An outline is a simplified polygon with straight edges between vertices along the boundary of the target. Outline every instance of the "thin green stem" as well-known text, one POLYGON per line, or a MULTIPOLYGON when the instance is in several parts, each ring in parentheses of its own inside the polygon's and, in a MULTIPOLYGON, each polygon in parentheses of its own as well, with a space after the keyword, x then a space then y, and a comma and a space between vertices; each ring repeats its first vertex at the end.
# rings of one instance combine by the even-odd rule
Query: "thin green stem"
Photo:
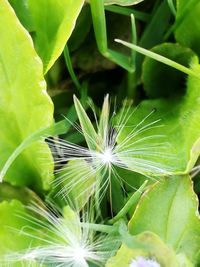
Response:
POLYGON ((88 228, 95 231, 99 232, 108 233, 108 234, 118 231, 118 227, 117 226, 103 225, 101 224, 87 223, 82 222, 81 225, 84 228, 88 228))
MULTIPOLYGON (((127 96, 131 98, 135 96, 136 92, 136 72, 130 73, 129 71, 127 74, 127 96)), ((137 44, 137 33, 135 21, 135 18, 133 14, 131 14, 131 22, 132 34, 132 38, 131 42, 134 44, 137 44)), ((131 64, 134 66, 136 66, 136 55, 137 55, 136 51, 132 50, 131 57, 131 64)))
MULTIPOLYGON (((131 33, 132 37, 131 42, 133 44, 137 44, 137 32, 136 27, 135 18, 133 14, 131 14, 131 31, 132 35, 131 33)), ((131 60, 130 64, 134 66, 135 66, 136 62, 136 51, 132 50, 131 56, 131 60)))
POLYGON ((200 78, 200 74, 176 62, 161 55, 155 53, 151 51, 138 46, 121 40, 117 39, 114 40, 118 43, 124 44, 123 45, 132 49, 138 52, 155 60, 167 65, 176 69, 188 75, 191 75, 197 78, 200 78))
POLYGON ((64 56, 67 68, 72 79, 72 80, 74 83, 79 92, 81 92, 81 85, 78 80, 74 71, 72 64, 70 55, 69 50, 67 44, 64 49, 64 56))
POLYGON ((107 35, 106 21, 104 5, 104 1, 102 0, 90 0, 90 3, 92 15, 93 24, 95 35, 96 40, 98 48, 102 55, 125 69, 130 72, 134 72, 135 70, 134 65, 133 67, 130 63, 130 57, 129 57, 118 52, 110 49, 108 48, 107 35))
POLYGON ((144 191, 148 182, 148 180, 146 180, 142 185, 131 197, 124 206, 115 217, 110 220, 109 219, 109 224, 113 224, 120 220, 121 219, 128 213, 135 203, 137 203, 141 195, 144 191))
POLYGON ((134 98, 136 96, 137 86, 137 79, 136 72, 133 73, 127 72, 127 78, 126 76, 127 86, 127 97, 130 98, 134 98))

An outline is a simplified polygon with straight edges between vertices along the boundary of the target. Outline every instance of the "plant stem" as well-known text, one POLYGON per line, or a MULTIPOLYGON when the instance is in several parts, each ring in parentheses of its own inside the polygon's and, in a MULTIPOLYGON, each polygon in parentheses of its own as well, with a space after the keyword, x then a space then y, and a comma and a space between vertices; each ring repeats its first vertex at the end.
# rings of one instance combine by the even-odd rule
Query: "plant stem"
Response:
POLYGON ((131 197, 127 202, 125 205, 119 212, 115 217, 108 221, 110 225, 115 223, 126 215, 136 202, 137 202, 141 195, 144 191, 148 182, 148 180, 146 180, 142 185, 131 197))
POLYGON ((66 45, 64 49, 64 56, 67 68, 71 77, 71 78, 79 92, 80 94, 81 90, 81 85, 78 80, 73 69, 73 68, 70 55, 69 52, 68 46, 66 45))
POLYGON ((176 69, 188 75, 191 75, 195 77, 200 79, 200 74, 199 74, 192 70, 174 61, 163 56, 158 54, 151 51, 138 46, 121 40, 120 39, 116 39, 114 40, 118 43, 124 44, 123 45, 132 49, 142 54, 160 62, 176 69))
POLYGON ((117 231, 118 231, 118 227, 114 226, 106 225, 99 224, 89 223, 83 223, 82 221, 81 226, 84 228, 88 228, 95 231, 107 233, 109 234, 114 232, 117 231))

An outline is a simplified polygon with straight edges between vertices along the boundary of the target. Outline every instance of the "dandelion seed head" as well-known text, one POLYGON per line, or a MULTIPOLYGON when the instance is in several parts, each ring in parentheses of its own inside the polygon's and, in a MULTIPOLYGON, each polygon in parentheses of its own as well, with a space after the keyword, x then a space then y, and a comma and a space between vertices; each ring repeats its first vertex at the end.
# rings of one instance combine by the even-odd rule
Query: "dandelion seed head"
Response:
POLYGON ((104 164, 111 164, 113 162, 114 158, 113 152, 112 152, 111 148, 106 148, 104 152, 100 154, 100 156, 104 164))
POLYGON ((28 252, 24 255, 22 257, 23 260, 35 260, 36 257, 34 256, 36 256, 34 251, 32 252, 28 252))
POLYGON ((88 250, 86 248, 78 246, 79 247, 75 247, 73 251, 73 256, 72 256, 74 260, 77 264, 82 264, 82 263, 87 266, 86 264, 87 264, 85 259, 88 257, 88 250))
POLYGON ((132 185, 128 184, 124 178, 120 176, 118 169, 122 169, 139 173, 154 181, 161 175, 169 175, 172 169, 170 165, 166 164, 167 161, 171 162, 174 157, 171 153, 171 147, 162 131, 163 126, 160 119, 153 119, 154 110, 147 114, 138 122, 129 125, 129 121, 137 111, 137 107, 132 110, 130 105, 124 104, 121 111, 116 118, 115 113, 111 115, 109 102, 107 96, 104 101, 101 115, 98 121, 95 113, 96 127, 92 130, 96 133, 91 135, 89 130, 88 133, 81 124, 73 123, 66 118, 79 133, 84 137, 85 141, 90 143, 90 146, 83 147, 62 139, 47 140, 52 151, 55 164, 55 169, 58 174, 56 181, 54 181, 54 186, 60 188, 58 195, 67 196, 78 188, 84 187, 84 191, 73 197, 73 202, 78 202, 84 195, 86 191, 89 197, 97 191, 101 193, 98 201, 101 202, 107 190, 111 185, 112 181, 111 176, 120 184, 123 190, 125 182, 135 190, 132 185), (89 177, 97 179, 90 183, 90 188, 87 190, 84 186, 89 177), (72 167, 71 162, 75 162, 72 167))
POLYGON ((100 236, 96 234, 95 230, 89 228, 90 223, 86 221, 84 224, 84 221, 88 219, 86 217, 80 218, 78 213, 67 210, 71 215, 72 217, 67 218, 59 217, 60 215, 48 209, 44 209, 40 207, 30 206, 32 207, 27 207, 35 216, 28 214, 20 215, 24 220, 31 221, 33 225, 31 228, 27 227, 24 231, 20 231, 20 234, 31 238, 31 242, 28 248, 22 251, 10 253, 5 256, 4 262, 14 263, 17 262, 25 262, 29 263, 36 262, 40 264, 58 264, 55 266, 84 267, 89 267, 88 261, 104 264, 110 256, 114 254, 117 248, 113 248, 113 244, 116 244, 116 240, 111 239, 104 234, 100 236), (34 240, 39 243, 42 242, 39 246, 32 246, 32 241, 34 240), (106 243, 110 250, 108 251, 104 249, 106 243))

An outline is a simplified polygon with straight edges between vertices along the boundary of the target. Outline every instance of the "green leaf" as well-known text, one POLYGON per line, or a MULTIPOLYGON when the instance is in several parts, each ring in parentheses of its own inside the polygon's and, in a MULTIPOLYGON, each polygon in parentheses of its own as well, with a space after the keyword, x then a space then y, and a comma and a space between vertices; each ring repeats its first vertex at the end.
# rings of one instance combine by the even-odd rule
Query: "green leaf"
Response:
POLYGON ((145 0, 104 0, 104 4, 107 5, 112 5, 114 4, 122 6, 126 6, 135 5, 145 0))
POLYGON ((199 34, 200 30, 200 22, 198 18, 199 18, 200 14, 200 4, 199 0, 189 0, 191 1, 183 0, 178 0, 177 3, 177 12, 176 21, 174 26, 175 30, 175 37, 177 41, 178 42, 183 45, 192 48, 199 56, 200 54, 200 38, 199 34))
POLYGON ((118 266, 123 267, 127 267, 131 266, 131 262, 135 259, 137 260, 138 257, 142 257, 145 259, 152 259, 159 263, 163 267, 183 267, 183 265, 178 265, 175 253, 169 248, 164 243, 158 236, 153 233, 149 232, 145 232, 135 237, 138 243, 140 242, 146 245, 146 249, 142 249, 139 247, 134 249, 130 248, 123 244, 115 256, 108 260, 106 267, 114 267, 118 266))
POLYGON ((73 203, 77 210, 81 210, 85 205, 88 201, 90 197, 94 192, 95 184, 95 177, 94 172, 91 166, 85 161, 80 159, 79 161, 78 159, 74 161, 69 161, 61 170, 56 176, 56 179, 61 186, 60 193, 61 193, 68 196, 66 197, 70 199, 70 203, 73 203))
MULTIPOLYGON (((44 66, 44 74, 49 70, 56 60, 61 54, 63 50, 65 45, 69 38, 75 26, 76 20, 80 12, 84 2, 84 0, 37 0, 39 1, 31 0, 24 0, 24 9, 21 8, 21 0, 11 0, 11 3, 15 9, 23 25, 27 27, 27 15, 31 18, 32 25, 31 29, 32 35, 34 42, 35 47, 38 54, 41 58, 43 62, 44 66)), ((30 26, 26 29, 30 30, 30 26)))
MULTIPOLYGON (((171 12, 168 4, 167 1, 162 1, 153 11, 152 15, 151 13, 151 18, 144 29, 144 30, 138 44, 142 47, 147 48, 145 49, 150 49, 154 46, 159 44, 163 42, 164 34, 168 28, 169 27, 169 23, 171 16, 171 12), (154 36, 154 38, 151 37, 154 36)), ((141 76, 141 70, 144 57, 142 54, 137 54, 136 59, 136 70, 137 76, 140 82, 141 76)))
MULTIPOLYGON (((144 127, 151 123, 156 122, 153 129, 150 128, 145 131, 131 138, 128 143, 130 149, 141 149, 140 159, 148 160, 150 164, 145 169, 145 166, 142 174, 151 175, 151 176, 156 174, 149 171, 149 166, 157 164, 163 170, 162 174, 173 174, 188 173, 193 167, 200 153, 200 114, 199 95, 200 79, 193 76, 188 76, 185 95, 166 99, 146 100, 141 102, 137 109, 127 122, 118 141, 119 144, 123 142, 135 125, 140 125, 146 116, 147 118, 142 124, 144 127), (133 144, 138 141, 137 146, 133 144), (145 148, 146 153, 142 152, 145 148), (152 149, 149 148, 153 145, 152 149)), ((193 72, 198 73, 200 70, 200 66, 193 62, 192 68, 193 72)), ((133 168, 133 165, 128 167, 133 168)))
POLYGON ((63 216, 64 218, 62 219, 63 223, 67 228, 74 238, 75 236, 76 238, 76 240, 81 240, 81 233, 82 235, 81 229, 81 225, 79 216, 68 206, 65 206, 63 210, 63 216))
POLYGON ((109 128, 109 119, 110 109, 109 100, 109 96, 107 95, 104 100, 100 117, 99 122, 99 126, 98 133, 101 138, 102 138, 102 142, 105 144, 107 143, 107 139, 109 128))
MULTIPOLYGON (((34 49, 29 35, 21 25, 12 9, 6 0, 2 0, 0 7, 0 31, 1 35, 0 50, 0 120, 1 127, 0 142, 0 170, 8 158, 19 144, 28 136, 33 132, 52 124, 53 120, 53 106, 51 101, 46 92, 46 85, 43 77, 42 64, 34 49)), ((43 142, 38 142, 25 151, 16 161, 6 175, 5 180, 10 182, 14 185, 28 185, 41 190, 42 182, 45 189, 49 188, 49 182, 52 178, 53 167, 52 164, 52 157, 48 146, 43 142), (44 156, 47 164, 44 164, 43 158, 44 156)))
POLYGON ((84 109, 78 99, 74 95, 74 102, 76 111, 81 125, 82 131, 88 146, 90 150, 91 150, 95 151, 97 148, 97 141, 98 137, 96 132, 93 126, 84 109))
POLYGON ((79 16, 78 17, 76 25, 72 34, 68 42, 68 46, 71 53, 72 52, 78 49, 84 42, 91 28, 92 22, 90 7, 89 5, 84 5, 79 16))
POLYGON ((9 2, 15 11, 17 16, 21 22, 24 27, 30 32, 32 32, 34 31, 34 27, 30 12, 28 6, 28 0, 9 0, 9 2))
MULTIPOLYGON (((10 202, 5 201, 0 203, 0 240, 2 245, 0 247, 0 257, 2 261, 3 257, 12 252, 12 253, 22 251, 25 249, 29 248, 29 247, 32 242, 33 245, 33 239, 32 241, 30 237, 24 235, 20 232, 26 224, 26 227, 31 226, 31 223, 24 219, 22 215, 26 214, 26 210, 22 204, 17 200, 13 200, 10 202)), ((14 266, 21 266, 20 264, 18 265, 17 264, 14 266)))
MULTIPOLYGON (((0 181, 2 180, 8 171, 10 167, 19 155, 26 149, 32 145, 37 141, 41 140, 44 136, 55 136, 59 135, 64 134, 68 131, 71 125, 71 123, 65 119, 55 123, 54 123, 50 126, 43 128, 34 132, 24 139, 22 143, 18 146, 16 148, 7 160, 0 173, 0 181)), ((74 109, 73 107, 71 111, 75 110, 74 109)))
MULTIPOLYGON (((146 57, 143 66, 142 74, 143 72, 142 78, 144 86, 144 89, 149 97, 152 98, 167 97, 175 95, 182 95, 185 93, 183 87, 184 82, 187 76, 179 71, 161 63, 151 59, 151 58, 146 57)), ((166 57, 187 67, 189 67, 191 62, 196 58, 196 61, 198 61, 197 57, 191 49, 183 47, 178 44, 168 43, 161 43, 163 44, 153 47, 152 51, 166 57)))
POLYGON ((193 262, 195 262, 197 256, 200 251, 200 223, 199 219, 197 198, 192 188, 192 183, 188 175, 183 176, 177 176, 159 181, 146 192, 139 203, 135 212, 129 224, 129 229, 132 235, 136 235, 144 231, 151 231, 158 235, 162 240, 176 251, 176 253, 180 253, 184 254, 193 262))

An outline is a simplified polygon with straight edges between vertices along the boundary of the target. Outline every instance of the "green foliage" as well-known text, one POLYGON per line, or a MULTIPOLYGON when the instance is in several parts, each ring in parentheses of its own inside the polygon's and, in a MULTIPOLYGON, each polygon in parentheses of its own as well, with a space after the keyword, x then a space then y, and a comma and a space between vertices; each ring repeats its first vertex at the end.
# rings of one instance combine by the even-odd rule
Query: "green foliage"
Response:
POLYGON ((86 141, 89 148, 90 149, 94 151, 96 150, 97 135, 93 126, 90 120, 84 110, 84 109, 75 95, 74 98, 74 102, 76 110, 81 126, 83 133, 84 136, 86 141))
POLYGON ((145 231, 152 231, 162 238, 163 241, 175 250, 177 254, 182 253, 186 255, 195 263, 199 252, 200 244, 200 221, 197 212, 198 205, 195 193, 193 192, 192 183, 188 175, 183 176, 175 176, 158 182, 150 188, 142 198, 129 224, 130 232, 135 235, 145 231))
POLYGON ((49 267, 63 266, 86 267, 126 267, 139 266, 139 261, 146 267, 152 266, 173 267, 196 267, 200 265, 199 175, 200 135, 200 66, 199 62, 200 48, 200 6, 199 1, 174 0, 75 0, 0 0, 0 183, 0 266, 19 266, 49 267))
MULTIPOLYGON (((151 155, 150 154, 145 157, 150 160, 153 158, 162 164, 169 167, 168 171, 172 174, 179 173, 186 173, 192 169, 199 155, 200 113, 198 102, 200 79, 190 76, 189 75, 187 82, 185 95, 176 97, 174 96, 168 99, 164 99, 146 100, 142 102, 134 113, 126 123, 128 127, 123 130, 119 138, 118 143, 122 142, 130 131, 130 125, 136 125, 141 122, 144 117, 148 115, 153 111, 153 114, 146 120, 146 124, 151 123, 160 119, 161 121, 156 124, 158 128, 151 129, 139 135, 139 138, 147 138, 142 142, 140 142, 142 147, 153 145, 152 140, 147 137, 158 135, 157 142, 163 142, 164 147, 160 145, 160 148, 153 148, 155 153, 151 155), (158 136, 163 135, 162 138, 158 136)), ((136 136, 129 140, 130 148, 134 145, 133 141, 137 141, 138 137, 136 136)), ((193 63, 192 68, 194 71, 198 72, 200 68, 196 63, 193 63)), ((150 174, 148 169, 146 169, 146 175, 150 174)), ((145 67, 143 71, 146 71, 145 67)), ((147 79, 147 73, 145 73, 147 79)))
MULTIPOLYGON (((151 98, 155 98, 168 97, 176 95, 184 95, 185 92, 183 87, 185 82, 186 77, 179 71, 172 68, 156 61, 146 57, 144 61, 142 74, 142 78, 145 92, 151 98)), ((193 51, 187 48, 181 46, 177 44, 169 43, 164 43, 157 46, 152 49, 153 52, 160 54, 177 62, 189 68, 191 62, 194 60, 196 56, 193 51)), ((196 58, 197 62, 199 60, 196 58)))
POLYGON ((68 198, 72 201, 77 210, 81 210, 87 203, 89 200, 90 196, 94 193, 95 183, 95 176, 92 171, 91 166, 85 162, 86 161, 79 159, 81 160, 73 161, 69 161, 67 165, 63 167, 61 171, 56 175, 56 179, 60 185, 60 189, 61 193, 66 194, 65 190, 61 190, 66 188, 68 198), (87 174, 83 178, 83 173, 87 174))
POLYGON ((199 56, 200 54, 200 36, 199 38, 200 24, 198 18, 200 14, 200 4, 198 0, 187 1, 185 0, 178 0, 177 3, 177 12, 175 26, 175 36, 177 41, 183 45, 192 48, 199 56))
MULTIPOLYGON (((40 129, 51 125, 53 121, 53 107, 52 102, 46 92, 46 84, 42 72, 42 64, 34 49, 29 35, 20 24, 12 9, 7 2, 3 0, 0 7, 1 16, 0 17, 0 28, 1 36, 0 49, 1 53, 0 60, 0 114, 1 131, 0 148, 0 167, 2 168, 9 156, 21 142, 33 132, 40 129)), ((28 185, 40 191, 42 186, 47 189, 52 178, 52 157, 48 147, 43 141, 35 144, 21 155, 10 169, 5 178, 5 180, 10 182, 14 185, 28 185), (44 154, 49 163, 48 165, 44 165, 42 158, 44 154)))
POLYGON ((180 265, 174 251, 168 247, 166 245, 158 236, 150 232, 145 232, 137 236, 137 240, 144 243, 147 246, 146 249, 138 249, 140 248, 134 249, 128 248, 127 246, 123 245, 121 247, 118 251, 115 257, 112 258, 107 262, 106 267, 113 267, 118 266, 125 267, 129 267, 131 263, 133 260, 139 258, 137 257, 151 258, 155 260, 164 267, 181 267, 188 266, 186 267, 192 266, 188 261, 186 266, 186 261, 182 264, 180 265))
MULTIPOLYGON (((23 228, 25 225, 25 220, 23 217, 25 213, 26 215, 26 211, 24 207, 19 201, 15 200, 14 200, 10 202, 5 201, 1 202, 0 207, 0 212, 1 216, 0 221, 0 225, 1 229, 0 234, 0 239, 4 241, 2 246, 1 244, 0 249, 0 251, 1 259, 12 251, 13 252, 17 252, 27 248, 30 244, 30 237, 27 237, 20 234, 20 232, 23 228)), ((31 226, 31 223, 27 222, 26 223, 26 227, 31 226)), ((15 266, 19 266, 21 265, 17 265, 15 266)))
POLYGON ((44 74, 50 69, 62 52, 64 48, 65 44, 69 38, 72 32, 77 18, 84 2, 84 0, 79 0, 75 1, 71 0, 62 0, 57 1, 53 0, 41 0, 37 1, 33 0, 28 0, 23 2, 24 4, 21 3, 21 0, 10 0, 11 3, 15 9, 23 25, 31 32, 36 50, 38 54, 42 60, 44 65, 44 74), (31 17, 30 18, 27 24, 27 18, 31 17), (28 24, 31 23, 31 26, 28 24))

